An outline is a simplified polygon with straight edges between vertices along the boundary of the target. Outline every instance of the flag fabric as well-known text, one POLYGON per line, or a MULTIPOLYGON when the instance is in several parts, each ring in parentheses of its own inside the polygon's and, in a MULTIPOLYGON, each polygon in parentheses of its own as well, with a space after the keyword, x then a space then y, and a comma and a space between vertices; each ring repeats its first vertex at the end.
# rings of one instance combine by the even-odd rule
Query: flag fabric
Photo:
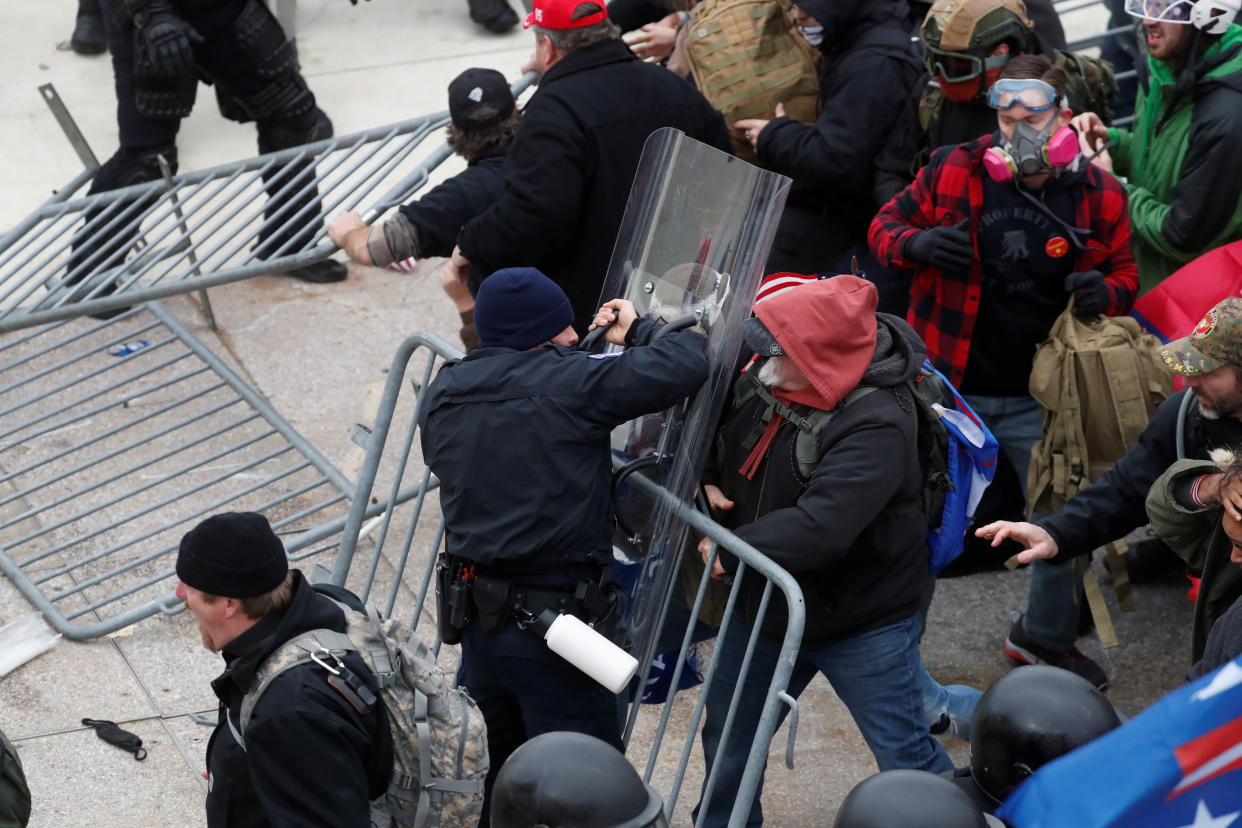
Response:
POLYGON ((1219 247, 1200 256, 1183 266, 1137 300, 1131 314, 1143 327, 1166 343, 1189 334, 1209 310, 1226 297, 1242 295, 1242 240, 1219 247))
POLYGON ((1011 828, 1103 828, 1107 826, 1147 828, 1242 828, 1242 656, 1211 674, 1168 695, 1119 728, 1045 766, 1019 788, 995 813, 1011 828))

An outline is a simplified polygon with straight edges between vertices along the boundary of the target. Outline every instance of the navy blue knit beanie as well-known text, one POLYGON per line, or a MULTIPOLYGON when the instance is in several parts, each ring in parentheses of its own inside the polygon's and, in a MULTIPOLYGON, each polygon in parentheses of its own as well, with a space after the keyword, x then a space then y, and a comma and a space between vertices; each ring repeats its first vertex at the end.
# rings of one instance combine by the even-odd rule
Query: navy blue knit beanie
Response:
POLYGON ((248 598, 269 592, 281 584, 289 569, 285 549, 264 515, 250 512, 231 512, 210 516, 185 534, 181 540, 175 569, 179 580, 193 588, 212 595, 234 598, 248 598))
POLYGON ((573 323, 573 311, 563 289, 536 268, 519 267, 499 270, 483 280, 476 297, 474 321, 482 347, 498 347, 526 350, 547 342, 573 323))

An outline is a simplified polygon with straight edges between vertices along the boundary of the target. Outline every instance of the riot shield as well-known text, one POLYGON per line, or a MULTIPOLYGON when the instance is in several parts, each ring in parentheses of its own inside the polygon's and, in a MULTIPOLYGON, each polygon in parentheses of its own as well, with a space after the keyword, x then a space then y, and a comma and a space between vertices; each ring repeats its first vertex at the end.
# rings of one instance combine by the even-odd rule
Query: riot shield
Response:
MULTIPOLYGON (((699 492, 699 480, 725 398, 729 394, 741 345, 740 325, 749 314, 790 185, 790 179, 754 166, 690 138, 670 127, 651 134, 645 145, 604 284, 602 301, 619 296, 633 301, 639 313, 669 323, 685 318, 707 337, 709 379, 692 399, 668 411, 643 417, 617 428, 612 439, 614 461, 624 469, 641 468, 684 501, 692 501, 699 492)), ((658 640, 689 529, 664 504, 628 502, 641 496, 624 484, 624 471, 613 490, 621 525, 615 543, 621 578, 630 585, 630 600, 623 623, 623 645, 646 666, 659 651, 658 640)))

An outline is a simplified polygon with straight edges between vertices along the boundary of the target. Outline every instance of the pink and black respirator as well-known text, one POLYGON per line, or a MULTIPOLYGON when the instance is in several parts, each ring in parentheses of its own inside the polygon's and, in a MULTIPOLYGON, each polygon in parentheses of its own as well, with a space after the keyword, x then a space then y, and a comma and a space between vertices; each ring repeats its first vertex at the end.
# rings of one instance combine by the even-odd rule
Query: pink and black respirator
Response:
MULTIPOLYGON (((1067 124, 1053 131, 1056 119, 1052 118, 1043 129, 1038 130, 1023 121, 1016 122, 1011 138, 1006 139, 998 132, 998 145, 986 150, 983 161, 987 174, 996 182, 1007 182, 1018 176, 1035 175, 1050 168, 1067 166, 1076 158, 1079 148, 1077 135, 1067 124)), ((1061 101, 1055 90, 1048 84, 1035 79, 1002 79, 993 84, 988 93, 988 102, 994 109, 1005 110, 1021 103, 1032 114, 1060 108, 1061 101)))

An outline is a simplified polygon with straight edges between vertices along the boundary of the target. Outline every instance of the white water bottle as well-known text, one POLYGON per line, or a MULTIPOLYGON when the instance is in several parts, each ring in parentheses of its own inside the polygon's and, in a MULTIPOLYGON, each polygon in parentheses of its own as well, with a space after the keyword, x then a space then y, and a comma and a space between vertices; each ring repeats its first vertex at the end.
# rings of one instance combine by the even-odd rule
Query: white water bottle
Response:
POLYGON ((550 649, 615 694, 620 693, 637 671, 639 661, 574 615, 558 614, 549 609, 542 613, 534 625, 541 632, 550 649))

